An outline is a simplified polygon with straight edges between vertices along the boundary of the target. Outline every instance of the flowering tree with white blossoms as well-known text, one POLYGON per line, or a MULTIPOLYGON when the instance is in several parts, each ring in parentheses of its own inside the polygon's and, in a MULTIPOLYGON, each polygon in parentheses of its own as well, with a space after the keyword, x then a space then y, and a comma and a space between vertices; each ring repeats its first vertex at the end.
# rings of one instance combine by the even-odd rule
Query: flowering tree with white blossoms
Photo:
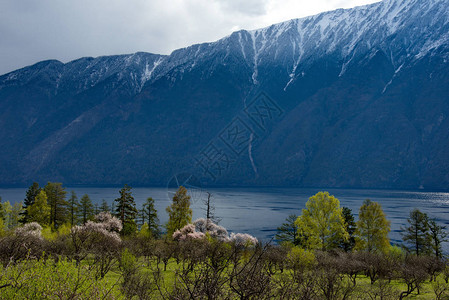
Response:
POLYGON ((74 248, 75 248, 74 259, 79 263, 90 254, 93 254, 94 258, 92 265, 97 268, 97 277, 103 278, 110 269, 118 256, 118 253, 120 249, 121 239, 118 232, 122 231, 122 224, 120 220, 112 215, 108 212, 100 212, 95 218, 96 222, 90 221, 86 222, 86 224, 79 226, 74 226, 71 231, 72 240, 74 248))
POLYGON ((248 234, 238 233, 233 233, 229 236, 228 232, 225 228, 214 223, 212 221, 201 218, 194 221, 193 224, 189 224, 178 230, 174 232, 173 236, 172 236, 174 240, 181 241, 191 239, 199 239, 203 238, 207 235, 220 241, 227 242, 234 242, 238 246, 243 246, 247 247, 256 245, 258 243, 258 239, 248 234))
POLYGON ((42 226, 35 222, 31 222, 19 227, 14 230, 14 234, 0 238, 0 261, 5 264, 11 261, 19 261, 28 257, 40 257, 45 249, 45 242, 42 236, 42 226))
POLYGON ((257 238, 254 237, 248 234, 238 233, 231 233, 230 238, 230 240, 236 244, 238 246, 255 246, 258 242, 257 238))
POLYGON ((217 239, 221 241, 229 241, 229 235, 227 229, 222 226, 220 226, 214 223, 209 219, 208 219, 201 218, 196 220, 193 222, 196 231, 206 234, 206 233, 210 235, 212 237, 217 239))
POLYGON ((42 227, 39 223, 35 222, 30 222, 32 223, 27 223, 24 225, 16 228, 15 231, 15 235, 24 237, 27 236, 32 236, 37 238, 42 239, 42 227))
POLYGON ((182 241, 192 239, 201 239, 205 237, 205 234, 201 232, 197 232, 195 229, 195 225, 191 224, 187 224, 182 228, 178 230, 176 230, 173 234, 173 239, 177 241, 182 241))

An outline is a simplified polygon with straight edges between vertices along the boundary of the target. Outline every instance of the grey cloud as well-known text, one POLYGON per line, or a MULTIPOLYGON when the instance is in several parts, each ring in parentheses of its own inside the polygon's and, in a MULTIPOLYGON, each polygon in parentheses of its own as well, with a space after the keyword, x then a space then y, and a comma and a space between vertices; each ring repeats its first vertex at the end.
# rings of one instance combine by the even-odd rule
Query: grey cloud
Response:
MULTIPOLYGON (((293 0, 134 0, 39 0, 1 0, 0 5, 0 74, 46 59, 57 59, 64 62, 85 56, 95 56, 132 53, 139 51, 168 54, 175 49, 197 43, 213 41, 228 35, 237 28, 253 29, 269 25, 274 22, 270 15, 273 11, 268 7, 275 5, 279 17, 276 21, 282 18, 283 10, 289 10, 288 2, 293 0)), ((368 0, 344 0, 349 1, 370 1, 368 0)), ((344 1, 342 0, 320 0, 324 1, 344 1)))
POLYGON ((255 16, 262 15, 266 14, 267 11, 266 6, 269 0, 216 0, 216 2, 220 4, 221 7, 227 10, 232 13, 238 13, 242 14, 255 16))

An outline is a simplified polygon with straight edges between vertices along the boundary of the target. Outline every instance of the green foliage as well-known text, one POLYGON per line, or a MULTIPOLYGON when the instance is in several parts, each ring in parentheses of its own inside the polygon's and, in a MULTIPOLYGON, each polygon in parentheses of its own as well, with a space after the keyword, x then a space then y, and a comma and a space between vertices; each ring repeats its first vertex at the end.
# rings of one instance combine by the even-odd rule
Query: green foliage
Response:
POLYGON ((17 202, 12 206, 12 210, 10 216, 10 228, 14 228, 18 226, 19 226, 20 222, 22 218, 21 214, 23 211, 22 202, 17 202))
POLYGON ((100 213, 100 211, 99 207, 97 203, 95 203, 94 206, 94 215, 96 215, 100 213))
MULTIPOLYGON (((44 239, 48 241, 55 241, 58 236, 57 231, 52 230, 52 228, 48 226, 47 226, 42 229, 41 234, 44 239)), ((61 225, 58 229, 58 230, 63 227, 65 225, 61 225)))
POLYGON ((159 220, 157 215, 157 211, 154 205, 154 201, 153 198, 149 197, 143 205, 141 212, 142 214, 142 218, 144 222, 144 224, 147 224, 148 228, 149 236, 154 237, 158 237, 160 232, 159 227, 159 220))
POLYGON ((130 252, 128 248, 125 248, 123 252, 121 253, 120 266, 124 272, 132 272, 136 267, 136 257, 130 252))
POLYGON ((432 254, 437 258, 441 259, 443 257, 442 250, 442 243, 447 241, 447 234, 445 231, 446 227, 438 224, 435 219, 429 218, 427 214, 417 209, 410 211, 410 215, 407 221, 409 225, 405 228, 401 227, 402 231, 403 240, 406 245, 408 251, 417 255, 428 255, 432 254))
POLYGON ((121 221, 123 225, 122 234, 125 235, 129 235, 135 233, 137 229, 137 226, 135 220, 137 213, 135 202, 131 192, 131 187, 125 184, 125 185, 119 192, 121 197, 115 199, 116 205, 115 211, 116 213, 116 217, 121 221))
POLYGON ((21 223, 26 223, 31 222, 28 218, 28 207, 29 207, 34 204, 34 202, 36 198, 42 189, 40 188, 38 183, 37 182, 33 182, 33 183, 28 189, 26 193, 26 196, 23 203, 23 210, 21 214, 22 216, 21 223))
POLYGON ((0 220, 2 220, 3 222, 4 218, 4 212, 2 203, 2 199, 0 196, 0 220))
POLYGON ((173 202, 170 206, 166 208, 166 210, 169 216, 169 219, 166 225, 167 233, 168 237, 172 237, 173 233, 177 230, 192 222, 192 211, 190 208, 190 197, 187 193, 187 188, 180 186, 173 198, 173 202))
POLYGON ((443 256, 442 247, 442 243, 448 241, 447 238, 448 235, 446 231, 446 226, 439 225, 437 224, 435 219, 430 219, 428 223, 429 225, 429 229, 431 237, 431 249, 432 249, 435 256, 437 258, 441 259, 443 256))
POLYGON ((12 205, 11 205, 9 201, 3 203, 2 208, 3 206, 3 221, 4 227, 8 229, 12 229, 18 226, 22 217, 21 214, 22 210, 22 202, 17 202, 12 205))
POLYGON ((5 233, 5 228, 4 223, 2 218, 0 218, 0 239, 5 233))
POLYGON ((0 237, 2 237, 3 236, 5 231, 4 220, 4 214, 2 202, 1 203, 2 198, 0 196, 0 237))
POLYGON ((345 222, 345 228, 348 233, 349 237, 346 241, 342 240, 340 246, 343 250, 347 252, 352 251, 352 250, 355 246, 355 234, 357 226, 356 225, 354 217, 352 213, 352 210, 347 207, 343 207, 342 210, 343 217, 345 222))
POLYGON ((406 254, 401 247, 395 246, 397 245, 393 245, 389 248, 388 252, 388 256, 391 258, 395 259, 396 261, 400 261, 404 259, 406 255, 406 254))
POLYGON ((138 232, 138 236, 140 237, 147 238, 152 237, 152 235, 149 229, 149 227, 147 223, 145 222, 140 228, 140 230, 138 232))
POLYGON ((275 237, 275 238, 278 243, 290 243, 294 245, 299 245, 300 241, 298 235, 298 228, 295 224, 296 219, 297 221, 298 216, 294 214, 292 214, 287 217, 285 221, 281 226, 277 228, 277 233, 275 237))
POLYGON ((80 201, 79 208, 78 208, 80 220, 81 220, 82 224, 85 224, 88 220, 92 220, 95 214, 94 210, 94 206, 90 198, 86 193, 85 195, 83 195, 80 201))
POLYGON ((9 228, 10 221, 10 217, 12 210, 12 206, 9 201, 7 201, 3 203, 2 208, 2 212, 4 224, 5 228, 9 228))
POLYGON ((52 230, 52 228, 48 226, 44 227, 41 233, 42 236, 45 240, 50 241, 55 241, 63 236, 67 237, 71 232, 72 227, 69 223, 65 223, 58 227, 57 231, 52 230))
POLYGON ((87 266, 77 266, 73 263, 63 260, 49 262, 43 259, 41 260, 27 260, 14 265, 8 265, 6 268, 0 269, 0 287, 2 287, 0 294, 1 299, 72 299, 114 299, 117 293, 113 292, 114 282, 110 283, 105 280, 95 280, 93 273, 87 266))
POLYGON ((111 212, 111 208, 110 207, 106 201, 107 200, 102 199, 102 203, 99 209, 100 209, 100 212, 111 212))
POLYGON ((50 206, 50 222, 51 226, 57 229, 60 225, 64 224, 68 218, 68 214, 67 209, 68 203, 66 200, 66 193, 65 188, 62 187, 62 183, 56 183, 48 182, 44 189, 47 195, 47 201, 50 206))
POLYGON ((290 266, 295 269, 300 270, 305 270, 310 269, 315 263, 316 265, 316 259, 314 253, 308 250, 295 246, 296 247, 292 247, 288 253, 287 258, 288 261, 290 266))
POLYGON ((401 227, 403 240, 405 243, 409 245, 408 250, 413 253, 417 255, 429 254, 431 251, 431 243, 432 237, 430 233, 429 226, 429 219, 426 213, 424 213, 417 209, 415 209, 410 212, 410 215, 407 221, 409 225, 405 228, 401 227))
POLYGON ((233 243, 220 241, 208 235, 204 239, 179 242, 138 238, 130 238, 111 244, 111 237, 101 225, 78 226, 70 235, 70 224, 60 225, 56 233, 48 227, 42 231, 43 239, 34 235, 27 235, 25 231, 12 233, 0 240, 0 292, 0 299, 401 299, 405 297, 415 299, 446 299, 449 289, 441 261, 428 257, 405 256, 400 248, 393 246, 385 254, 364 252, 348 253, 333 250, 328 252, 309 250, 286 243, 281 246, 270 245, 242 248, 233 243), (42 254, 44 248, 47 252, 42 254))
POLYGON ((295 224, 298 228, 298 237, 301 241, 301 245, 309 249, 316 249, 327 250, 337 247, 342 240, 345 241, 349 238, 348 234, 345 228, 345 224, 340 206, 339 200, 333 196, 330 196, 328 192, 320 192, 310 198, 306 204, 306 209, 302 209, 302 215, 297 218, 295 224))
POLYGON ((71 196, 68 201, 69 223, 70 221, 71 226, 73 226, 77 224, 78 222, 78 215, 79 205, 78 198, 75 192, 73 191, 71 191, 71 196))
POLYGON ((367 199, 364 202, 359 211, 359 220, 357 221, 356 238, 356 249, 361 250, 366 250, 369 252, 375 252, 379 251, 383 253, 386 253, 390 247, 388 235, 390 231, 390 222, 387 220, 380 204, 367 199))
POLYGON ((37 195, 35 200, 33 204, 27 207, 28 212, 27 214, 28 222, 36 222, 40 224, 42 226, 46 226, 50 224, 50 207, 47 202, 47 196, 44 190, 40 190, 39 194, 37 195))

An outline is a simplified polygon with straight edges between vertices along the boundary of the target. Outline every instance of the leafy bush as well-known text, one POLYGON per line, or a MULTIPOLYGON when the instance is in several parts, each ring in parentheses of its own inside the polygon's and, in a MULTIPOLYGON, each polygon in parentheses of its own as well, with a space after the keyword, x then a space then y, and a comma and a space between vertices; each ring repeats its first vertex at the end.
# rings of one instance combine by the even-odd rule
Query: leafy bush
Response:
POLYGON ((76 266, 68 261, 51 262, 43 260, 36 260, 28 258, 21 262, 16 264, 10 264, 1 270, 0 279, 0 293, 2 299, 36 299, 99 299, 103 298, 114 299, 118 296, 112 292, 113 284, 103 281, 96 281, 92 273, 87 266, 76 266))

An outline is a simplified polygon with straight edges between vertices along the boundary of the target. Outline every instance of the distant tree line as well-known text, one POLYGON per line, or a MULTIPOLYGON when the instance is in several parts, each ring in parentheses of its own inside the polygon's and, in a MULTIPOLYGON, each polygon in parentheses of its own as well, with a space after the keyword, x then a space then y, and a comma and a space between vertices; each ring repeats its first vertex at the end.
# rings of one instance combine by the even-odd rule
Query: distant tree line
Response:
MULTIPOLYGON (((290 243, 305 249, 326 251, 340 249, 346 252, 353 251, 362 251, 382 253, 388 253, 392 246, 389 241, 390 223, 387 219, 380 204, 367 199, 360 208, 357 223, 350 208, 340 206, 339 200, 327 192, 320 192, 310 198, 300 216, 292 215, 288 216, 285 223, 278 227, 276 239, 279 243, 290 243)), ((402 248, 407 252, 418 256, 422 255, 433 256, 439 259, 443 258, 442 244, 447 241, 446 227, 438 224, 436 220, 418 209, 414 209, 407 220, 408 226, 401 227, 401 233, 403 240, 402 248)))
POLYGON ((360 208, 357 221, 349 208, 341 207, 338 199, 326 192, 320 192, 310 198, 300 216, 290 215, 278 229, 277 238, 279 245, 263 244, 251 235, 231 232, 219 225, 213 213, 213 199, 210 193, 205 201, 205 217, 193 221, 188 192, 183 186, 179 188, 166 210, 170 218, 165 225, 165 235, 161 231, 153 198, 148 198, 139 210, 136 206, 131 187, 124 185, 111 208, 104 200, 100 206, 95 206, 86 194, 79 201, 74 191, 66 200, 66 192, 60 183, 49 183, 41 189, 37 183, 28 188, 24 202, 13 212, 12 204, 0 202, 0 263, 4 266, 0 271, 0 296, 5 299, 25 299, 31 296, 43 299, 270 299, 403 299, 411 295, 431 292, 435 299, 449 299, 449 264, 444 255, 441 246, 446 240, 445 228, 424 213, 416 209, 412 211, 402 232, 404 242, 402 248, 389 242, 390 223, 378 202, 365 200, 360 208))
POLYGON ((156 237, 160 234, 159 222, 154 204, 154 200, 151 197, 147 199, 140 210, 137 210, 130 186, 126 185, 119 191, 119 197, 114 200, 112 207, 103 199, 100 206, 94 204, 87 193, 79 199, 74 191, 70 192, 70 196, 67 200, 67 192, 61 183, 48 182, 44 187, 40 187, 38 183, 35 182, 27 189, 25 198, 23 202, 19 202, 12 205, 8 202, 2 203, 0 196, 0 230, 14 229, 21 224, 25 224, 35 222, 44 227, 56 232, 61 226, 70 227, 86 224, 89 221, 93 221, 96 215, 102 212, 108 212, 119 218, 123 225, 121 232, 122 235, 130 235, 134 233, 143 226, 149 235, 156 237))

